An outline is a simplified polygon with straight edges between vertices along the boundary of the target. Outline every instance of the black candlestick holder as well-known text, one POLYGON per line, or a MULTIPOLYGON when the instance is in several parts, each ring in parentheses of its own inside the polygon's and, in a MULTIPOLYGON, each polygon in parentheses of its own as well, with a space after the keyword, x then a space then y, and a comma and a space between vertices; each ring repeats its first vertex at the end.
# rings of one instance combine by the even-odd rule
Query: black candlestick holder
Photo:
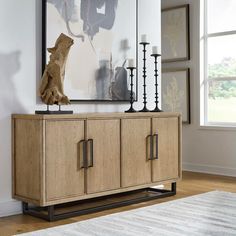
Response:
POLYGON ((149 46, 149 43, 145 42, 141 42, 140 45, 143 45, 143 102, 144 106, 142 110, 138 111, 141 112, 149 112, 149 109, 148 111, 146 104, 147 106, 147 101, 146 86, 147 88, 146 81, 146 76, 147 78, 146 73, 146 48, 148 44, 149 46))
POLYGON ((134 82, 133 84, 134 70, 137 68, 133 67, 127 67, 128 70, 130 70, 130 77, 131 81, 130 85, 131 87, 130 98, 130 102, 131 106, 130 106, 129 110, 125 111, 126 113, 130 113, 137 112, 133 107, 134 100, 133 95, 133 88, 134 82))
POLYGON ((162 112, 162 111, 158 106, 159 102, 158 98, 159 100, 158 91, 158 64, 157 60, 159 56, 160 58, 161 54, 153 54, 150 56, 154 57, 155 68, 154 72, 155 70, 155 75, 154 73, 155 79, 155 102, 156 106, 154 110, 150 111, 153 112, 162 112))

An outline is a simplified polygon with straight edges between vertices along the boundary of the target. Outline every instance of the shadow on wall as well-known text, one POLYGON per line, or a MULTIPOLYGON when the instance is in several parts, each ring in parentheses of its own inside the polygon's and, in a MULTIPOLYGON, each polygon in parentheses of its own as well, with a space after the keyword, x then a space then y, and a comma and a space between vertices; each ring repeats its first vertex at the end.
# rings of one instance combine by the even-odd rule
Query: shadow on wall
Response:
POLYGON ((2 195, 0 192, 0 198, 8 198, 11 194, 11 141, 11 113, 21 113, 25 111, 25 110, 19 101, 17 94, 16 81, 17 77, 15 76, 20 69, 20 57, 21 53, 19 51, 15 51, 10 53, 0 53, 0 131, 1 129, 0 136, 0 171, 0 189, 2 189, 2 195))
POLYGON ((13 113, 21 112, 21 114, 24 110, 22 106, 19 101, 19 99, 17 96, 17 92, 15 84, 16 79, 15 75, 20 69, 20 55, 21 55, 20 51, 16 51, 6 54, 0 53, 0 113, 0 119, 13 113))

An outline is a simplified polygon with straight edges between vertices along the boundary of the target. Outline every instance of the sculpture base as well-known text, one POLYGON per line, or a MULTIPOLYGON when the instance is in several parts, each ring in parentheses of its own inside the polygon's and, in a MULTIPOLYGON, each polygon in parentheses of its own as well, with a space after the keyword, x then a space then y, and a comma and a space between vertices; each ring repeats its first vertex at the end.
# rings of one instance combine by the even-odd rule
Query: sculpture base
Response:
POLYGON ((35 111, 35 114, 40 114, 44 115, 43 114, 48 115, 52 115, 52 114, 54 115, 57 114, 55 115, 59 114, 57 115, 62 114, 73 114, 73 111, 70 110, 66 111, 57 110, 59 111, 44 110, 46 111, 35 111))

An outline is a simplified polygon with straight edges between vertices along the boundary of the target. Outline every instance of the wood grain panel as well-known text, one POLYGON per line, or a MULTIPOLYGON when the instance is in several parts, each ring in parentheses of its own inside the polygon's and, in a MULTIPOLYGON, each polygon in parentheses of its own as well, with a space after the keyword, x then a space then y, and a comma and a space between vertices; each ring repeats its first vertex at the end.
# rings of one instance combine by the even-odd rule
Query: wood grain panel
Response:
MULTIPOLYGON (((94 161, 93 166, 87 169, 87 192, 92 193, 110 190, 120 188, 120 120, 116 119, 111 120, 87 120, 87 139, 93 139, 93 157, 94 161)), ((90 157, 89 146, 88 148, 88 159, 90 157)), ((89 162, 90 165, 90 159, 89 162)))
POLYGON ((148 119, 143 119, 122 119, 121 124, 121 159, 122 187, 126 187, 144 184, 151 182, 151 161, 148 161, 146 156, 147 148, 146 140, 147 136, 151 134, 151 119, 147 118, 148 119))
POLYGON ((41 167, 40 162, 42 154, 42 121, 36 120, 15 120, 14 125, 14 131, 13 135, 14 149, 13 154, 14 168, 13 172, 14 180, 14 194, 34 200, 40 200, 40 173, 41 167))
MULTIPOLYGON (((153 124, 152 122, 153 130, 153 134, 158 134, 158 159, 152 162, 152 181, 155 182, 163 180, 166 180, 174 178, 178 178, 179 174, 179 146, 178 131, 178 117, 173 117, 171 118, 153 118, 153 124)), ((154 141, 154 156, 156 156, 155 143, 154 141)))
POLYGON ((47 201, 55 199, 65 198, 75 196, 84 195, 84 169, 80 169, 80 162, 78 146, 79 142, 84 138, 84 120, 79 120, 77 121, 46 121, 46 195, 47 201))

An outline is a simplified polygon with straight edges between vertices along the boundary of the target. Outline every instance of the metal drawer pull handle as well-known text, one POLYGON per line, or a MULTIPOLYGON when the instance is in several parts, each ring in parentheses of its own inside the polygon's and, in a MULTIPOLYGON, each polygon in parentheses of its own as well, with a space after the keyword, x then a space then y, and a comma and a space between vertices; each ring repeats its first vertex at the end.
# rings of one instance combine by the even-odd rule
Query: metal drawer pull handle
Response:
POLYGON ((79 162, 79 168, 86 168, 86 142, 85 140, 81 140, 78 144, 79 162), (81 161, 81 157, 82 155, 82 159, 81 161))
POLYGON ((93 139, 88 139, 87 143, 89 144, 90 159, 90 162, 88 166, 86 167, 88 168, 93 167, 94 162, 93 157, 93 139))
POLYGON ((153 139, 152 135, 148 135, 146 138, 146 160, 148 161, 153 159, 153 139), (150 145, 148 145, 149 143, 149 138, 150 140, 150 145), (149 151, 150 149, 150 153, 149 155, 149 151))
POLYGON ((155 137, 155 150, 156 148, 155 152, 156 150, 155 154, 156 154, 153 158, 154 161, 156 159, 157 161, 159 157, 158 156, 158 134, 154 134, 153 137, 154 139, 155 137))

